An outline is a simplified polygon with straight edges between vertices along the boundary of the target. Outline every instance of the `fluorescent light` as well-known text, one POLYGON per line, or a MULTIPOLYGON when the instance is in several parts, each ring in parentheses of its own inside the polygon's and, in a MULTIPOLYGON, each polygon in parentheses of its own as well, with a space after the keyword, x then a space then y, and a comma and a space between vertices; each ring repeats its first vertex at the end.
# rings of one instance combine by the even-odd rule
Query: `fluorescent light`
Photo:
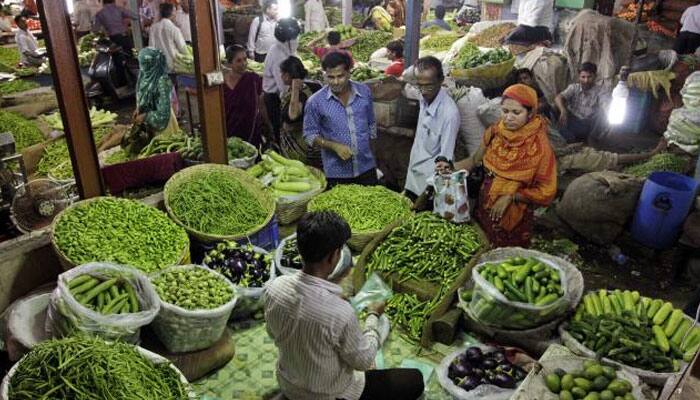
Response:
POLYGON ((278 3, 278 14, 280 19, 293 17, 292 16, 292 5, 290 0, 279 0, 278 3))
POLYGON ((72 14, 74 9, 74 0, 66 0, 67 7, 69 15, 70 14, 72 14))
POLYGON ((619 125, 623 123, 625 119, 627 110, 627 102, 629 95, 629 90, 625 80, 620 80, 612 93, 612 100, 608 112, 608 121, 610 125, 619 125))

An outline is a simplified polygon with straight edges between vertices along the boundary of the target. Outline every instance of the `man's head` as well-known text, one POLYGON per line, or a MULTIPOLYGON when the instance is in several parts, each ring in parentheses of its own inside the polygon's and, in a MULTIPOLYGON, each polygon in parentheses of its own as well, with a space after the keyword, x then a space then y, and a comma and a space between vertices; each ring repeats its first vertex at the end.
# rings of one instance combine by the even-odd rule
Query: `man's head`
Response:
POLYGON ((429 103, 433 101, 439 92, 444 79, 444 75, 441 62, 436 58, 432 56, 427 56, 417 60, 415 67, 416 83, 424 99, 429 103))
POLYGON ((337 46, 341 41, 341 36, 339 32, 335 31, 332 31, 327 34, 327 41, 329 45, 333 46, 337 46))
POLYGON ((170 3, 161 3, 159 7, 159 11, 161 19, 173 19, 174 17, 174 5, 170 3))
POLYGON ((403 42, 400 40, 396 40, 389 42, 386 46, 388 53, 388 58, 392 61, 403 58, 403 42))
POLYGON ((298 23, 295 19, 291 18, 286 18, 278 21, 275 27, 274 35, 277 40, 283 43, 286 43, 295 39, 300 35, 301 29, 298 23))
POLYGON ((278 5, 276 0, 266 0, 263 4, 263 10, 265 14, 269 18, 273 19, 277 19, 278 15, 278 5))
POLYGON ((291 85, 293 80, 304 80, 308 73, 305 68, 302 62, 299 58, 294 56, 291 56, 285 60, 281 63, 280 68, 281 73, 283 82, 287 85, 291 85))
POLYGON ((348 89, 350 81, 350 71, 352 67, 352 61, 346 53, 333 51, 325 56, 322 61, 322 68, 324 72, 327 84, 328 84, 333 94, 339 95, 348 89))
POLYGON ((340 259, 343 246, 351 236, 351 230, 347 222, 336 213, 327 211, 306 213, 297 224, 297 246, 304 264, 303 269, 306 273, 326 279, 329 276, 340 259))
POLYGON ((436 19, 443 20, 445 20, 444 19, 446 12, 445 8, 443 5, 439 5, 435 7, 435 13, 436 19))
POLYGON ((15 16, 14 20, 18 28, 22 30, 27 30, 27 22, 25 17, 20 15, 16 15, 18 16, 15 16))
POLYGON ((579 73, 579 82, 585 91, 592 88, 595 84, 597 73, 597 68, 596 64, 588 62, 584 62, 581 66, 579 73))
POLYGON ((535 88, 535 83, 533 74, 531 70, 527 68, 521 68, 516 71, 516 74, 518 83, 524 84, 531 87, 535 88))

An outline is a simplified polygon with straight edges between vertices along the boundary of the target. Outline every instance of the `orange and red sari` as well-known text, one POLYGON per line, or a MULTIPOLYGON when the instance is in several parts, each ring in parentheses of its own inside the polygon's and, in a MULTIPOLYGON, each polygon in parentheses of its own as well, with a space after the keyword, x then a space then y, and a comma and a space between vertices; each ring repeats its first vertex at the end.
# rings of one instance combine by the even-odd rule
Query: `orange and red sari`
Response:
POLYGON ((483 144, 486 149, 483 162, 488 174, 481 189, 479 206, 476 211, 476 217, 485 231, 494 247, 518 246, 529 247, 534 219, 532 207, 522 203, 511 203, 499 221, 491 221, 490 210, 501 196, 518 194, 534 204, 542 206, 548 206, 555 197, 557 184, 556 161, 547 136, 547 120, 536 114, 526 125, 516 131, 506 129, 502 121, 488 129, 484 135, 483 144))

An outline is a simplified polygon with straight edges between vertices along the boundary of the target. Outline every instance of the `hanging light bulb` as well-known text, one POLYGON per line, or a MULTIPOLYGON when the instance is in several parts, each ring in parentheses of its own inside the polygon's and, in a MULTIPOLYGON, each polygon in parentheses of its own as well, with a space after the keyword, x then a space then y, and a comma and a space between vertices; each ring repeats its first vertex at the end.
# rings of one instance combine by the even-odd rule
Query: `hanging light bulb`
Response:
POLYGON ((610 125, 619 125, 623 123, 625 119, 627 111, 627 105, 629 94, 629 89, 626 82, 629 72, 629 67, 622 67, 620 75, 622 77, 612 92, 612 99, 608 111, 608 121, 610 125))

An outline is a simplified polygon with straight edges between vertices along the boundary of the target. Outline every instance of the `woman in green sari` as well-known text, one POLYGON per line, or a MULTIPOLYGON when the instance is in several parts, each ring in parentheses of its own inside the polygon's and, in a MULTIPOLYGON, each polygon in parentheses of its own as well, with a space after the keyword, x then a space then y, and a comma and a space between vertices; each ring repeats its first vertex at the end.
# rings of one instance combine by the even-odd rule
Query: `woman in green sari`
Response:
POLYGON ((139 53, 138 59, 140 68, 136 96, 137 107, 133 116, 134 124, 144 124, 145 129, 157 135, 163 133, 175 133, 179 131, 176 119, 172 110, 171 97, 173 86, 168 74, 167 62, 164 55, 160 50, 152 48, 144 48, 139 53))

